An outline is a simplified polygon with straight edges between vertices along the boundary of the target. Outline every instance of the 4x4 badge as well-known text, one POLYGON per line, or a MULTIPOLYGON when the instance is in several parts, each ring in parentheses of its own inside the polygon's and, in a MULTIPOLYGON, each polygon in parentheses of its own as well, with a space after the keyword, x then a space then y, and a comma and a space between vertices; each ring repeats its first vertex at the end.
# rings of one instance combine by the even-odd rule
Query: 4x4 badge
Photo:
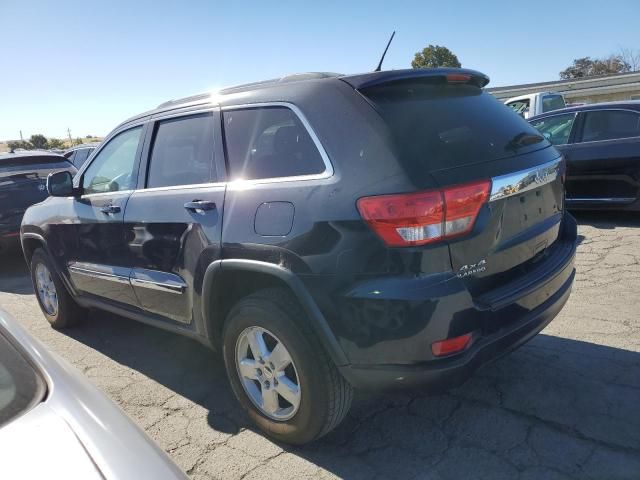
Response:
POLYGON ((459 270, 456 276, 459 278, 463 278, 482 272, 486 270, 486 265, 487 263, 485 259, 484 259, 474 264, 463 265, 459 270))

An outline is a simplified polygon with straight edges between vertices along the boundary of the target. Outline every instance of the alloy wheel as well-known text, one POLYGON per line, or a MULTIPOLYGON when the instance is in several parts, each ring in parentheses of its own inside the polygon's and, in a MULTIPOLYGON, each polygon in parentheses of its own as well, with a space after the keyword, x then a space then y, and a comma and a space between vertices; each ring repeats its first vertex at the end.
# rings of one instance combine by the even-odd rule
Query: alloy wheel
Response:
POLYGON ((300 407, 301 393, 300 383, 296 368, 289 352, 285 346, 272 332, 260 327, 249 327, 240 334, 236 343, 236 368, 244 389, 253 404, 266 416, 274 420, 285 421, 293 417, 300 407))
POLYGON ((43 263, 38 263, 35 274, 36 288, 38 296, 45 311, 48 315, 55 316, 58 311, 58 298, 55 284, 54 284, 51 273, 47 267, 43 263))

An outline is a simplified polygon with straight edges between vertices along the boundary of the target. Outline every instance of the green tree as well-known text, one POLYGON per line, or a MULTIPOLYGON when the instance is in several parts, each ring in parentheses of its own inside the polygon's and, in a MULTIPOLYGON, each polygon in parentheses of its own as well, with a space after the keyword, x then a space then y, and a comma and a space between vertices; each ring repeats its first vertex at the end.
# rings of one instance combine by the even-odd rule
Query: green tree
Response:
POLYGON ((62 140, 54 138, 50 138, 48 141, 48 148, 53 149, 60 149, 64 148, 64 143, 62 140))
POLYGON ((435 45, 430 44, 420 52, 416 52, 414 59, 411 63, 412 68, 416 69, 421 68, 454 67, 459 69, 461 65, 456 55, 447 48, 443 46, 435 45))
POLYGON ((36 134, 31 136, 29 140, 34 149, 44 149, 48 148, 48 142, 45 136, 40 134, 36 134))
POLYGON ((622 56, 616 55, 612 55, 603 59, 593 59, 590 57, 583 57, 574 60, 572 65, 559 73, 561 79, 572 79, 581 78, 598 75, 621 73, 627 72, 631 70, 631 66, 624 60, 622 56))
POLYGON ((8 140, 7 145, 11 152, 12 151, 19 149, 31 150, 33 149, 33 145, 31 145, 28 141, 18 140, 16 141, 9 141, 8 140))

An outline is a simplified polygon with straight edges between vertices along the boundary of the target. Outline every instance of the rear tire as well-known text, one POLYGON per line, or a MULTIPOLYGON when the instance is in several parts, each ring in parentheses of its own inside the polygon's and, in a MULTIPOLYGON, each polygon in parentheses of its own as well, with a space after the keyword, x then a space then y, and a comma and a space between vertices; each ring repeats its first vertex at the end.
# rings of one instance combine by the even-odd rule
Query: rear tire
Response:
POLYGON ((234 393, 245 410, 260 429, 274 439, 291 444, 304 444, 317 439, 329 432, 341 422, 348 411, 353 397, 353 389, 341 375, 306 322, 305 314, 297 302, 285 289, 271 288, 254 293, 239 301, 228 315, 223 332, 223 351, 226 369, 234 393), (258 340, 257 334, 263 339, 266 356, 255 359, 252 348, 247 339, 258 340), (285 369, 275 368, 280 372, 274 374, 269 367, 271 358, 286 358, 281 364, 290 365, 285 369), (273 394, 274 378, 277 392, 276 400, 269 400, 269 395, 273 394), (278 355, 272 355, 279 343, 285 348, 278 348, 278 355), (276 409, 268 408, 275 401, 276 409), (284 383, 290 390, 282 390, 284 383), (298 391, 298 397, 291 393, 298 391), (253 375, 253 369, 259 372, 253 375), (264 407, 259 406, 261 400, 264 407))
POLYGON ((86 319, 86 310, 78 305, 67 291, 48 256, 42 248, 38 248, 33 253, 30 266, 32 282, 39 305, 45 317, 52 327, 58 329, 64 329, 75 325, 86 319))

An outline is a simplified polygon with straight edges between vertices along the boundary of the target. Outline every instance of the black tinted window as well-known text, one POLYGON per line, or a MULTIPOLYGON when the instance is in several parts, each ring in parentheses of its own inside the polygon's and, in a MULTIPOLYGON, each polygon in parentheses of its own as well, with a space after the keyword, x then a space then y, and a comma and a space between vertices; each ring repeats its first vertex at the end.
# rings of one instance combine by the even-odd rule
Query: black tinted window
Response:
POLYGON ((585 119, 582 136, 582 142, 607 140, 632 137, 640 135, 640 114, 628 111, 601 110, 599 111, 590 111, 585 113, 585 119))
POLYGON ((231 179, 258 179, 320 174, 326 169, 320 153, 303 124, 291 109, 284 107, 264 107, 234 110, 224 112, 225 137, 231 179))
POLYGON ((158 123, 153 144, 147 183, 147 188, 209 183, 216 181, 214 158, 213 118, 211 114, 193 116, 167 120, 158 123))
POLYGON ((10 421, 33 406, 41 400, 45 392, 45 384, 41 377, 25 359, 0 332, 0 426, 10 421))
POLYGON ((441 169, 493 160, 541 148, 550 145, 539 133, 511 109, 477 87, 469 85, 452 85, 444 83, 422 82, 413 80, 373 87, 362 91, 373 103, 387 125, 400 160, 410 174, 420 177, 429 169, 441 169))
POLYGON ((77 168, 80 168, 88 157, 91 150, 89 149, 80 149, 78 150, 77 150, 73 159, 72 162, 77 168))
POLYGON ((65 158, 67 158, 69 162, 74 163, 77 151, 73 151, 64 154, 65 158))

